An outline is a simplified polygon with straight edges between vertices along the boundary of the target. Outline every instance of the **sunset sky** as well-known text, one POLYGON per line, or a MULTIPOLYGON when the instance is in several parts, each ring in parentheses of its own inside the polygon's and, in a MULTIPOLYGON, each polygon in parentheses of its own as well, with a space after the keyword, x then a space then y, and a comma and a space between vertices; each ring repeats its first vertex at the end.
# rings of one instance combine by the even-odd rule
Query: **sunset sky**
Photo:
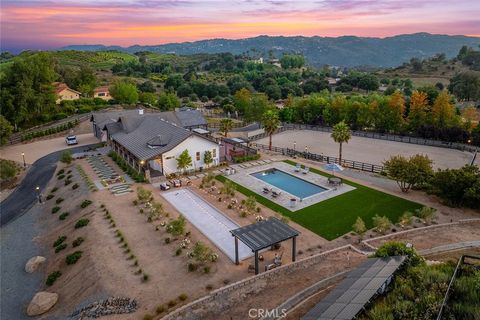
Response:
POLYGON ((461 1, 443 0, 390 0, 386 1, 358 0, 293 1, 273 0, 264 1, 250 0, 239 1, 217 0, 206 1, 184 0, 74 0, 1 0, 1 50, 40 49, 49 49, 71 44, 98 44, 127 46, 135 44, 147 45, 215 38, 239 39, 265 34, 270 35, 338 36, 349 35, 382 37, 406 33, 425 32, 447 34, 480 35, 480 0, 461 1))

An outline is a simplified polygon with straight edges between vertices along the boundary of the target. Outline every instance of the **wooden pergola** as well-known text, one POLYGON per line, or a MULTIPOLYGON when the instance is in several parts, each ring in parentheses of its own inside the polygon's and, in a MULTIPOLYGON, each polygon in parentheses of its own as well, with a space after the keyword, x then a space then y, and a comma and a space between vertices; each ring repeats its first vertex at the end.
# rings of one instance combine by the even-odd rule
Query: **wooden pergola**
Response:
POLYGON ((255 274, 259 274, 259 257, 258 252, 266 248, 270 247, 287 240, 292 239, 292 261, 295 261, 296 257, 296 237, 300 234, 298 231, 274 217, 271 217, 270 219, 262 221, 236 229, 230 231, 235 240, 235 262, 238 266, 239 262, 238 239, 246 245, 255 253, 255 274))

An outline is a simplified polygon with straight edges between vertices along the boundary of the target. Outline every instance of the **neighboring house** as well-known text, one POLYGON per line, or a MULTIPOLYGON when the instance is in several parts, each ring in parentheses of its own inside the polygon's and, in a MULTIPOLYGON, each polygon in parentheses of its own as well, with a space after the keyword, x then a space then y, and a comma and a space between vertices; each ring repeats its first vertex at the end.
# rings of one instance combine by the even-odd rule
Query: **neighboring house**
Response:
MULTIPOLYGON (((213 159, 212 165, 218 165, 220 161, 219 143, 195 132, 194 128, 190 130, 164 118, 166 114, 172 116, 172 113, 161 112, 157 113, 145 113, 141 110, 126 110, 121 112, 95 113, 92 117, 95 135, 108 144, 116 152, 120 155, 134 168, 139 171, 144 172, 147 178, 178 172, 176 158, 187 149, 192 159, 192 165, 186 170, 198 170, 206 167, 204 157, 206 151, 211 151, 213 159)), ((194 117, 188 121, 184 118, 185 124, 196 124, 194 117)), ((176 111, 175 114, 182 111, 176 111)))
POLYGON ((79 92, 68 87, 67 84, 58 82, 54 82, 53 84, 57 98, 56 102, 58 105, 61 101, 68 100, 76 100, 80 98, 81 94, 81 92, 79 92))
POLYGON ((107 101, 112 99, 112 98, 109 91, 109 87, 105 86, 101 87, 99 87, 94 89, 94 98, 99 98, 107 101))
POLYGON ((106 141, 104 129, 106 124, 118 122, 122 119, 132 124, 137 123, 143 118, 146 117, 155 116, 181 127, 190 130, 198 128, 207 130, 207 122, 203 115, 199 110, 186 108, 181 108, 175 111, 157 112, 152 113, 146 112, 141 109, 115 111, 94 113, 91 118, 91 121, 93 125, 93 131, 95 136, 102 141, 106 141))

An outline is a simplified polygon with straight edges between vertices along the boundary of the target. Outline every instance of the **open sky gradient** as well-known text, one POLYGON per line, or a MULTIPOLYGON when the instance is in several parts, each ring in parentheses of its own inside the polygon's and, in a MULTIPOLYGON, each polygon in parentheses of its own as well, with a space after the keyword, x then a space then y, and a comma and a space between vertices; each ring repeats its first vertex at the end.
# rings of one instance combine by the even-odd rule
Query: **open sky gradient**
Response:
POLYGON ((385 37, 398 34, 423 32, 480 36, 480 0, 453 1, 449 0, 322 0, 316 1, 268 0, 264 1, 250 0, 213 0, 207 1, 185 0, 1 0, 1 49, 49 49, 71 44, 98 44, 127 46, 135 44, 148 45, 216 38, 238 39, 261 35, 343 36, 348 35, 385 37))

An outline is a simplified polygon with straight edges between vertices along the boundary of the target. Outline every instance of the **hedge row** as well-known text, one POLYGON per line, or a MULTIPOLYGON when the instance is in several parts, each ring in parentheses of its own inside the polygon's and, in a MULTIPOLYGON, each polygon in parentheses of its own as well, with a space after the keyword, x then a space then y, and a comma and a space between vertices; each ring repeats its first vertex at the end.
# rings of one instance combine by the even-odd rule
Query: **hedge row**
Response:
POLYGON ((240 163, 254 160, 258 160, 260 158, 260 154, 256 154, 254 155, 250 155, 234 157, 233 158, 234 163, 240 163))
POLYGON ((109 155, 116 164, 135 181, 141 183, 146 182, 145 176, 144 175, 139 173, 128 164, 123 158, 113 151, 110 151, 108 155, 109 155))
MULTIPOLYGON (((77 125, 78 125, 79 121, 77 118, 76 120, 67 122, 67 123, 54 127, 39 131, 33 132, 28 133, 22 136, 22 141, 26 141, 35 138, 49 135, 65 131, 72 128, 77 125)), ((64 118, 68 115, 64 114, 66 116, 62 118, 64 118)))

